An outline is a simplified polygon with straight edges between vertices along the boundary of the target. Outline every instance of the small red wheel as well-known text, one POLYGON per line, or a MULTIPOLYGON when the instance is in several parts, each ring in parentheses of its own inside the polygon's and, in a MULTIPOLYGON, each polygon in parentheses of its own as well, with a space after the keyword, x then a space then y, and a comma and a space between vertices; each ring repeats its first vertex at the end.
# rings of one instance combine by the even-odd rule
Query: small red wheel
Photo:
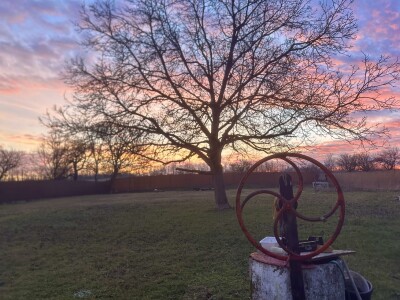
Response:
POLYGON ((260 251, 265 254, 274 258, 282 260, 287 260, 288 256, 276 254, 262 247, 260 243, 254 239, 246 227, 242 215, 244 207, 254 196, 262 194, 268 194, 276 197, 281 201, 282 206, 277 215, 274 222, 274 235, 281 248, 287 252, 290 260, 307 260, 323 252, 332 244, 339 234, 344 223, 345 207, 345 203, 343 193, 337 180, 330 170, 316 160, 304 155, 295 153, 282 153, 269 156, 255 163, 246 173, 241 180, 237 191, 236 202, 236 213, 240 227, 249 241, 260 251), (304 255, 300 255, 287 248, 279 236, 278 227, 278 222, 283 216, 285 212, 292 211, 296 217, 306 221, 315 222, 324 222, 335 213, 339 208, 339 219, 333 234, 330 237, 321 247, 314 251, 304 255), (299 169, 296 164, 288 158, 295 158, 308 161, 320 168, 331 181, 335 188, 338 196, 336 203, 332 209, 327 213, 320 217, 310 217, 302 215, 293 208, 298 201, 303 191, 303 178, 299 169), (277 193, 269 190, 259 190, 250 194, 241 202, 240 198, 242 190, 249 176, 261 164, 273 159, 280 159, 285 161, 291 165, 295 170, 299 181, 297 192, 293 199, 288 200, 284 198, 277 193))

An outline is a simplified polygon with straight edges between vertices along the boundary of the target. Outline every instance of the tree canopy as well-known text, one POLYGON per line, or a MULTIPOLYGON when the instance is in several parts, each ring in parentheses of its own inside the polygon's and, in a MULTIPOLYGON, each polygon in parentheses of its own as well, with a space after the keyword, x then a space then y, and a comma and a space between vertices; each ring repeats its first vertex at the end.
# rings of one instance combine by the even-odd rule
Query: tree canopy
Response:
POLYGON ((184 160, 196 156, 208 165, 213 176, 217 207, 221 209, 228 207, 222 173, 222 150, 239 151, 250 149, 266 152, 287 150, 305 142, 313 134, 345 138, 365 139, 375 130, 362 119, 352 118, 352 113, 394 107, 394 98, 385 98, 380 93, 380 88, 394 84, 399 75, 399 63, 382 56, 373 61, 366 55, 361 64, 336 66, 334 62, 338 55, 346 54, 351 40, 356 38, 357 28, 350 0, 313 1, 301 0, 131 0, 116 4, 111 1, 98 1, 83 8, 78 27, 81 32, 82 44, 91 54, 86 58, 76 58, 67 65, 64 78, 76 91, 69 105, 60 110, 59 122, 79 115, 89 123, 108 122, 126 130, 146 132, 146 145, 153 150, 145 153, 149 158, 160 161, 184 160))

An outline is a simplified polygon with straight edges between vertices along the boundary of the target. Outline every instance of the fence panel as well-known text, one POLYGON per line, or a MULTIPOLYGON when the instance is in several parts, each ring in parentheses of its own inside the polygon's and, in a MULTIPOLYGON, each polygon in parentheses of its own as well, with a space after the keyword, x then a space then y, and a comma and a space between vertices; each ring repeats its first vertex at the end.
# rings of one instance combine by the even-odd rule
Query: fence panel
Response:
POLYGON ((391 190, 395 191, 400 190, 400 170, 391 170, 389 171, 382 171, 360 172, 340 173, 336 173, 335 175, 343 189, 352 190, 350 189, 371 190, 391 190))
MULTIPOLYGON (((208 175, 192 174, 178 174, 176 175, 169 175, 147 176, 119 178, 115 182, 113 188, 113 192, 121 193, 124 192, 147 191, 151 191, 156 189, 161 190, 186 189, 205 189, 212 188, 212 176, 208 175)), ((277 187, 278 183, 278 179, 281 174, 280 172, 264 173, 254 173, 250 175, 246 183, 246 187, 277 187)), ((244 174, 236 173, 225 173, 224 176, 226 188, 237 188, 244 174)), ((304 184, 311 184, 314 177, 312 173, 303 173, 304 184)), ((294 172, 291 176, 295 177, 294 172)))
POLYGON ((107 193, 109 190, 109 182, 104 182, 76 181, 28 181, 0 182, 0 203, 15 201, 60 197, 107 193))

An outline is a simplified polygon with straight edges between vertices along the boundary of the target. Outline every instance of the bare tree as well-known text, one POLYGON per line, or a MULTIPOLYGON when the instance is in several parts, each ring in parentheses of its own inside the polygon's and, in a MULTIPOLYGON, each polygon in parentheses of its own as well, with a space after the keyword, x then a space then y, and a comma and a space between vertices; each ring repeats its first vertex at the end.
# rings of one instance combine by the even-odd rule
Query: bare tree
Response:
POLYGON ((100 172, 110 175, 110 185, 112 189, 115 179, 122 170, 129 172, 135 171, 141 168, 146 168, 148 161, 145 157, 145 153, 152 150, 143 145, 143 139, 144 133, 133 128, 124 128, 115 123, 111 120, 101 119, 82 118, 80 114, 66 115, 63 110, 54 109, 58 116, 53 116, 49 113, 40 118, 41 123, 49 128, 51 133, 56 132, 58 141, 65 147, 65 155, 69 164, 74 180, 76 180, 79 171, 85 169, 93 172, 96 182, 100 172))
POLYGON ((47 179, 59 180, 66 179, 69 175, 71 170, 70 167, 70 160, 67 146, 63 137, 60 133, 55 130, 51 130, 44 138, 38 150, 37 155, 35 162, 38 168, 38 173, 42 174, 43 177, 47 179))
POLYGON ((71 175, 74 181, 78 181, 78 173, 86 167, 86 163, 88 159, 89 153, 89 146, 87 142, 82 139, 71 137, 67 137, 66 145, 67 151, 68 161, 71 166, 72 173, 71 175))
POLYGON ((38 173, 37 170, 37 160, 34 159, 37 158, 37 154, 36 150, 31 152, 23 152, 23 155, 21 160, 21 164, 15 169, 11 171, 13 177, 17 180, 23 181, 28 180, 37 180, 42 179, 38 173))
POLYGON ((304 143, 312 133, 343 138, 365 139, 373 132, 364 119, 358 121, 350 117, 353 112, 392 107, 394 100, 380 96, 379 89, 394 83, 399 74, 399 64, 384 56, 374 63, 365 56, 363 67, 351 66, 342 72, 336 69, 330 57, 347 52, 349 41, 356 38, 356 22, 351 9, 351 0, 322 1, 311 6, 307 0, 252 0, 202 0, 150 0, 146 1, 132 0, 117 4, 111 1, 98 1, 82 9, 81 21, 77 24, 84 40, 83 46, 92 51, 90 61, 97 57, 93 64, 78 57, 66 67, 65 79, 76 91, 64 114, 81 114, 91 120, 105 119, 111 120, 120 127, 133 128, 147 133, 147 144, 157 149, 158 153, 149 153, 148 157, 158 161, 184 160, 196 155, 207 164, 213 177, 216 204, 219 209, 229 208, 223 178, 222 156, 223 150, 241 151, 251 149, 266 152, 291 148, 304 143))
POLYGON ((355 171, 357 167, 358 162, 357 161, 357 155, 345 154, 341 154, 338 159, 337 162, 338 167, 342 170, 349 172, 355 171))
POLYGON ((93 135, 89 135, 88 142, 89 155, 88 160, 86 167, 88 170, 93 172, 95 182, 99 181, 98 180, 98 177, 100 170, 101 161, 103 160, 105 154, 104 151, 104 146, 100 139, 96 139, 93 135))
POLYGON ((140 152, 145 150, 139 146, 140 142, 141 134, 138 132, 122 130, 121 128, 115 126, 111 123, 102 123, 96 125, 96 128, 92 128, 91 131, 96 133, 98 139, 100 140, 104 154, 101 161, 101 167, 103 171, 111 175, 110 180, 111 188, 112 188, 117 177, 122 170, 127 170, 131 171, 135 169, 145 168, 146 166, 147 160, 140 156, 140 152))
POLYGON ((231 172, 244 173, 251 167, 253 163, 251 161, 243 159, 233 162, 229 164, 229 168, 231 172))
POLYGON ((355 154, 357 163, 357 166, 359 170, 368 172, 369 171, 374 170, 374 160, 369 153, 365 152, 366 153, 361 153, 355 154))
POLYGON ((324 163, 325 167, 326 167, 331 171, 333 171, 336 167, 336 160, 333 155, 332 153, 331 153, 327 155, 324 161, 324 163))
POLYGON ((400 158, 400 152, 398 148, 397 147, 393 147, 393 148, 388 149, 381 152, 376 155, 375 161, 381 165, 384 169, 389 170, 393 170, 398 163, 398 162, 400 158))
POLYGON ((7 174, 7 173, 21 165, 23 154, 22 152, 10 149, 11 150, 3 149, 0 145, 0 180, 2 180, 7 174))
POLYGON ((287 164, 279 160, 271 160, 273 161, 269 161, 262 164, 258 167, 256 168, 256 172, 283 172, 284 170, 287 166, 287 164))

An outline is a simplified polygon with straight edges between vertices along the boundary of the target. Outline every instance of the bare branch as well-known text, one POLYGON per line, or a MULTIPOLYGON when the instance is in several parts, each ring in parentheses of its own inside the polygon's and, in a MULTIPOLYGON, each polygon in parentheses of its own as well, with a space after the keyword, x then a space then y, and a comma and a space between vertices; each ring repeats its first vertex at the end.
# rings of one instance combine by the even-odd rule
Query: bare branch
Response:
POLYGON ((180 171, 191 173, 201 174, 206 175, 212 175, 214 174, 210 171, 197 170, 181 168, 175 168, 175 170, 180 171))

